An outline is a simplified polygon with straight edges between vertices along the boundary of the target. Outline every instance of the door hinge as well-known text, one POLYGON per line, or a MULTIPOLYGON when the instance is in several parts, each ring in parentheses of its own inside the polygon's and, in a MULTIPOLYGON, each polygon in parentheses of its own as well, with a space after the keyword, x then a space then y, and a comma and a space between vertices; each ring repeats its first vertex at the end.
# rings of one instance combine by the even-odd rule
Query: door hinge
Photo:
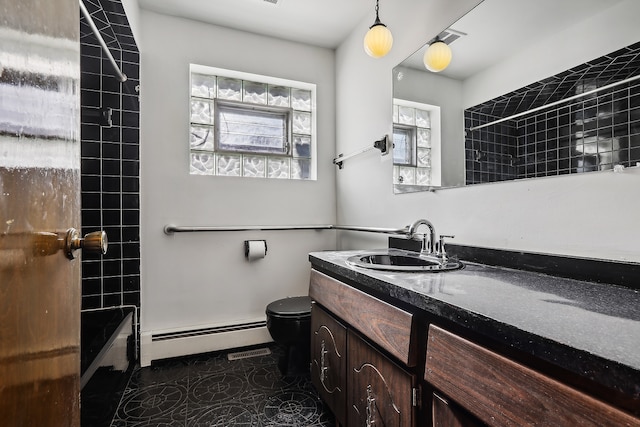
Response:
POLYGON ((421 388, 419 387, 416 387, 412 388, 412 403, 413 407, 420 407, 421 405, 421 388))

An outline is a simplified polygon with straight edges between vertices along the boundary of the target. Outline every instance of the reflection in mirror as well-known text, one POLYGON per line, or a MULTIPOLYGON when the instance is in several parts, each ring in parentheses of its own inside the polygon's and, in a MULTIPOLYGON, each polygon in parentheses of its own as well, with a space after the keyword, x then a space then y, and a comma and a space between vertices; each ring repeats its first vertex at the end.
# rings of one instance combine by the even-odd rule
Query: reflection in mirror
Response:
POLYGON ((640 28, 634 20, 640 13, 640 3, 636 0, 486 0, 436 37, 447 40, 454 54, 451 63, 442 73, 427 72, 423 63, 424 52, 429 43, 393 69, 394 137, 394 192, 419 191, 517 179, 543 177, 635 166, 640 162, 640 28), (415 123, 415 118, 428 112, 430 127, 422 128, 415 123), (430 132, 429 145, 419 144, 418 132, 430 132), (428 149, 430 154, 419 164, 420 154, 428 149), (434 124, 438 127, 437 143, 433 130, 434 124), (438 111, 438 120, 433 119, 433 111, 438 111))
POLYGON ((394 99, 393 110, 393 142, 394 184, 402 185, 406 188, 413 188, 417 191, 441 184, 440 154, 440 108, 433 105, 394 99))

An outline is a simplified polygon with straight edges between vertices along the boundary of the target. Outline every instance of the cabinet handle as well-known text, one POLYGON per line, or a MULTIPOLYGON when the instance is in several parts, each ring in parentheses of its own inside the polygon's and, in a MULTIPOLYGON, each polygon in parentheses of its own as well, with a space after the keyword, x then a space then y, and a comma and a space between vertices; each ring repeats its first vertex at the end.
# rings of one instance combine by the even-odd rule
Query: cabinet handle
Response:
POLYGON ((328 368, 325 364, 325 356, 328 352, 326 349, 325 339, 321 341, 320 370, 320 380, 323 384, 324 386, 325 375, 328 369, 328 368))
POLYGON ((366 403, 367 401, 366 414, 366 427, 371 427, 375 425, 375 414, 376 408, 375 399, 372 392, 372 386, 369 384, 367 387, 367 396, 366 403))
MULTIPOLYGON (((320 341, 321 350, 320 348, 320 363, 314 355, 313 364, 319 368, 319 375, 320 383, 324 388, 327 393, 331 394, 335 392, 343 392, 339 386, 333 386, 330 390, 324 382, 328 379, 327 374, 331 367, 325 365, 329 365, 330 359, 326 356, 329 352, 325 338, 320 341)), ((332 332, 327 326, 323 325, 313 333, 317 336, 322 329, 328 334, 330 339, 329 344, 332 345, 331 352, 340 359, 342 357, 336 345, 336 341, 332 332)))

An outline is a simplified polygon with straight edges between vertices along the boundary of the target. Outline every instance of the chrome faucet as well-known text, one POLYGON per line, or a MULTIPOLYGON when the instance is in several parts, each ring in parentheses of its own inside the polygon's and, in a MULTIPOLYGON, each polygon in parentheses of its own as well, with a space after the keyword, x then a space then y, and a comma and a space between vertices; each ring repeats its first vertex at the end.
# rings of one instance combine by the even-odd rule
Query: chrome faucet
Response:
POLYGON ((430 230, 429 235, 429 242, 427 245, 427 234, 423 234, 422 241, 422 246, 421 253, 424 254, 433 255, 436 241, 436 235, 435 228, 431 222, 425 219, 419 219, 411 224, 408 229, 407 233, 410 239, 415 239, 417 232, 418 228, 422 225, 426 225, 430 230))

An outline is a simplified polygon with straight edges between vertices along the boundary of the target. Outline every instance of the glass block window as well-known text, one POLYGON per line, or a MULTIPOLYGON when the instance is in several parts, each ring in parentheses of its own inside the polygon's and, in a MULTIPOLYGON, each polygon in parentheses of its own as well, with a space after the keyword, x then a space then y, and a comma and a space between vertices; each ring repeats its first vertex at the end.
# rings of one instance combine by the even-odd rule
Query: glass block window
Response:
POLYGON ((431 115, 428 109, 413 105, 406 105, 400 101, 394 99, 393 112, 393 151, 394 171, 393 176, 394 184, 432 186, 431 155, 431 115))
POLYGON ((196 175, 207 175, 258 178, 316 180, 316 136, 315 85, 311 84, 208 67, 192 64, 190 71, 190 173, 196 175))

